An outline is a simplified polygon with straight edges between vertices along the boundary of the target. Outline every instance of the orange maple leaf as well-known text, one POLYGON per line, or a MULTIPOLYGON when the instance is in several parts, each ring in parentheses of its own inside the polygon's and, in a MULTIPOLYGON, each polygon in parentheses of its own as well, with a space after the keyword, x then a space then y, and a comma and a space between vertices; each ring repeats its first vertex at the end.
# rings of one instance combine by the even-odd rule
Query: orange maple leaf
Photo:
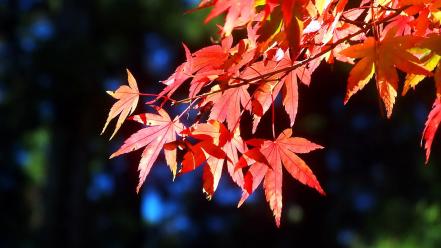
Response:
POLYGON ((119 117, 116 124, 115 129, 110 139, 112 139, 121 126, 124 121, 127 117, 129 115, 133 113, 138 103, 139 97, 139 93, 136 80, 127 68, 129 86, 125 85, 120 86, 115 92, 107 91, 109 95, 118 100, 112 107, 108 115, 108 117, 101 133, 102 134, 105 130, 112 119, 119 115, 119 117))
POLYGON ((346 104, 352 95, 363 88, 370 80, 375 72, 376 76, 377 89, 386 109, 388 118, 391 116, 394 103, 397 95, 398 81, 398 75, 396 69, 397 68, 407 73, 426 75, 431 77, 431 73, 417 64, 421 61, 406 50, 411 48, 418 41, 418 37, 412 36, 395 36, 396 32, 396 28, 388 31, 383 40, 377 42, 374 37, 369 37, 361 44, 354 45, 340 52, 341 55, 353 58, 361 58, 352 69, 348 78, 347 91, 344 102, 346 104))

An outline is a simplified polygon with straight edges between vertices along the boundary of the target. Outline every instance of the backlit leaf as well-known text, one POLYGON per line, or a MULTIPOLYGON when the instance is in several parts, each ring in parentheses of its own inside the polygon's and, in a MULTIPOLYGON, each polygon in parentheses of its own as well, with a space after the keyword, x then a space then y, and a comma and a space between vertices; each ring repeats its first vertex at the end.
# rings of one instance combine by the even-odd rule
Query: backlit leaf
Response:
POLYGON ((113 97, 118 100, 112 107, 109 113, 105 124, 102 130, 101 135, 105 131, 110 121, 119 115, 115 128, 110 139, 114 138, 113 137, 120 128, 122 124, 128 115, 132 114, 136 107, 138 103, 139 97, 139 93, 136 81, 131 73, 127 70, 129 86, 125 85, 120 86, 115 92, 108 91, 107 93, 113 97))

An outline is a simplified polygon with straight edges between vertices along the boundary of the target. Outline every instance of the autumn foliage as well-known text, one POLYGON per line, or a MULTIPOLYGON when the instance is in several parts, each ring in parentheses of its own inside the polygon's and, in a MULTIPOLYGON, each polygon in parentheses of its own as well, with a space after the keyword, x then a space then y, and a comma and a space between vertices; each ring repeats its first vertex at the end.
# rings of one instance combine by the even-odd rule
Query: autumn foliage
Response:
POLYGON ((298 87, 311 84, 311 76, 321 63, 333 64, 339 62, 351 64, 352 68, 348 76, 346 97, 342 100, 345 104, 369 82, 374 83, 389 118, 392 114, 396 98, 414 88, 426 77, 434 78, 423 82, 436 82, 436 98, 426 123, 422 141, 426 150, 426 163, 429 158, 432 142, 441 119, 441 0, 363 0, 355 6, 353 1, 338 0, 202 0, 197 8, 212 8, 205 22, 221 15, 225 17, 223 25, 219 27, 219 39, 215 44, 192 52, 184 45, 186 59, 169 78, 161 82, 165 88, 157 94, 140 93, 135 79, 128 70, 128 84, 108 94, 118 100, 112 107, 103 130, 103 133, 112 119, 118 118, 112 137, 127 119, 141 123, 143 128, 131 135, 110 158, 143 148, 139 166, 139 191, 159 155, 163 153, 174 178, 203 166, 203 190, 209 198, 213 197, 224 169, 242 190, 242 197, 239 201, 239 207, 261 184, 278 227, 282 212, 282 184, 283 173, 288 173, 295 179, 324 195, 324 191, 310 167, 298 155, 324 148, 306 139, 293 136, 299 100, 298 87), (271 130, 272 138, 256 137, 245 140, 241 132, 245 128, 251 130, 253 134, 260 128, 271 130), (149 112, 133 115, 141 96, 148 98, 149 112), (275 111, 276 107, 283 107, 289 118, 289 123, 276 122, 275 111), (180 115, 170 116, 165 109, 169 110, 179 105, 187 107, 180 115), (186 99, 176 99, 174 94, 178 89, 187 91, 188 95, 186 99), (271 126, 265 126, 261 119, 265 115, 271 115, 271 126), (283 106, 278 106, 274 101, 280 94, 283 106), (242 120, 245 114, 252 116, 252 123, 242 120), (278 135, 275 130, 275 125, 285 130, 278 135), (397 92, 402 82, 404 91, 397 92), (187 115, 191 110, 198 115, 187 115))

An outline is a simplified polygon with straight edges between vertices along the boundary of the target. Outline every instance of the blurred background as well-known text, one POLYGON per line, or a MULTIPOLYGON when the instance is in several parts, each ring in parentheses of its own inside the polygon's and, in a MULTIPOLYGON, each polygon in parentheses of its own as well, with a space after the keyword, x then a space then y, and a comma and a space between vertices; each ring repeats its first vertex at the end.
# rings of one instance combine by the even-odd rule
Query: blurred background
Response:
MULTIPOLYGON (((284 203, 281 228, 277 229, 261 188, 239 209, 235 208, 241 194, 226 174, 223 178, 213 200, 207 201, 202 193, 201 170, 181 176, 172 183, 172 176, 160 155, 140 194, 136 195, 138 152, 108 160, 109 155, 118 148, 127 136, 141 127, 127 122, 114 140, 109 142, 110 132, 99 135, 113 101, 105 92, 126 83, 125 67, 131 70, 143 92, 159 92, 160 84, 185 58, 181 42, 185 42, 193 51, 209 44, 212 35, 216 33, 216 20, 205 26, 202 22, 207 10, 185 15, 183 13, 197 4, 197 0, 74 0, 0 0, 0 247, 102 247, 249 246, 267 243, 277 247, 441 247, 441 136, 435 139, 429 166, 424 166, 424 153, 420 146, 420 139, 426 117, 434 97, 433 82, 425 81, 405 98, 399 98, 392 118, 388 121, 382 112, 374 84, 370 84, 344 107, 342 103, 349 66, 340 64, 320 66, 313 76, 312 86, 300 88, 300 107, 293 133, 324 145, 326 149, 302 156, 315 172, 327 194, 325 198, 286 175, 283 186, 284 203)), ((279 133, 288 122, 283 111, 278 111, 279 133)), ((268 135, 263 124, 258 135, 268 135)))

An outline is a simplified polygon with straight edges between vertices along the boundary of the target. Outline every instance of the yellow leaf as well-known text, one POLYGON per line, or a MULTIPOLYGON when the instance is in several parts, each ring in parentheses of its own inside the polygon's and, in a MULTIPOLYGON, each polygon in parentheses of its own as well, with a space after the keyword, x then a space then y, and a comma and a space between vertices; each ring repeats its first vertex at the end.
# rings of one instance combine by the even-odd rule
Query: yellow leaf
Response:
POLYGON ((434 22, 438 22, 438 24, 441 24, 441 11, 435 11, 437 12, 432 12, 432 17, 434 21, 434 22))
POLYGON ((255 6, 261 6, 266 4, 266 0, 256 0, 255 2, 255 6))
POLYGON ((329 0, 316 0, 315 3, 316 8, 320 15, 322 15, 323 12, 327 7, 331 1, 329 0))
MULTIPOLYGON (((427 76, 414 74, 410 73, 412 74, 407 74, 406 77, 404 85, 402 94, 403 96, 407 93, 410 88, 415 88, 417 84, 421 82, 421 81, 427 76)), ((439 62, 441 57, 440 56, 435 54, 436 55, 431 56, 422 66, 429 71, 433 71, 439 62)))

